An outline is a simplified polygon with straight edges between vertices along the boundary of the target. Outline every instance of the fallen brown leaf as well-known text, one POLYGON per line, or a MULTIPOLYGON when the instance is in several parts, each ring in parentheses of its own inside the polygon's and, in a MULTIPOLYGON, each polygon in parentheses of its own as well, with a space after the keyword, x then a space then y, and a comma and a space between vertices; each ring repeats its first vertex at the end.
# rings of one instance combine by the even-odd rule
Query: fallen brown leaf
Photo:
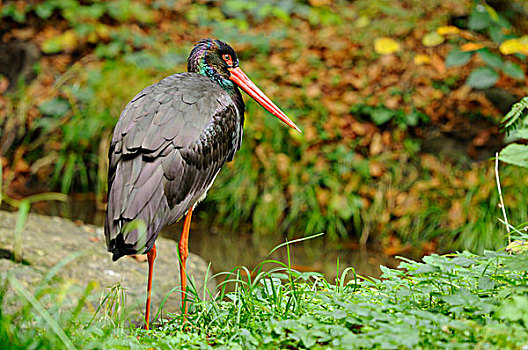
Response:
POLYGON ((369 169, 371 176, 375 177, 379 177, 383 175, 385 170, 385 167, 383 163, 376 161, 370 161, 369 164, 369 169))
POLYGON ((138 262, 142 263, 147 261, 147 255, 145 254, 138 254, 134 255, 130 255, 128 256, 134 259, 138 262))
POLYGON ((30 167, 28 163, 22 158, 20 158, 15 164, 14 169, 15 173, 27 173, 30 171, 30 167))
POLYGON ((370 146, 369 152, 371 156, 374 156, 380 154, 383 150, 382 136, 378 133, 374 133, 370 146))

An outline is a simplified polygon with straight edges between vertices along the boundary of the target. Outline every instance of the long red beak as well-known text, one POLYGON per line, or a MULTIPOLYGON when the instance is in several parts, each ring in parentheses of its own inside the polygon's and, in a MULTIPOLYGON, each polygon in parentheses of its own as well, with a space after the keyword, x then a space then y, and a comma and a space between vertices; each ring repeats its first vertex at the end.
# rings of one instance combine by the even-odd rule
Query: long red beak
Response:
POLYGON ((239 67, 234 68, 228 68, 231 74, 230 79, 262 106, 268 111, 275 116, 292 128, 301 133, 301 130, 266 96, 247 76, 239 67))

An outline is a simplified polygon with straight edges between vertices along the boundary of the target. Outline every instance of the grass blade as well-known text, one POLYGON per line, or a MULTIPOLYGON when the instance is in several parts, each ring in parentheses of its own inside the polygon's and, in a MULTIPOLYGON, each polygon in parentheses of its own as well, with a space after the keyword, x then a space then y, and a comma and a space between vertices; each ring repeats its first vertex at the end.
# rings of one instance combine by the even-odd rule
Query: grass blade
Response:
POLYGON ((10 279, 11 284, 33 307, 44 319, 62 342, 64 344, 65 348, 74 350, 75 348, 72 342, 55 320, 51 316, 32 294, 24 288, 16 278, 12 277, 10 279))
POLYGON ((22 238, 23 230, 25 226, 27 219, 30 207, 30 202, 26 200, 21 200, 18 212, 17 219, 14 232, 14 237, 13 256, 14 260, 19 263, 22 262, 22 238))
POLYGON ((300 242, 307 240, 316 238, 325 234, 326 233, 323 232, 315 234, 314 235, 297 239, 290 241, 285 242, 281 244, 280 244, 271 250, 267 255, 268 256, 269 256, 274 252, 284 246, 287 245, 300 242))
POLYGON ((3 189, 3 170, 2 163, 0 160, 0 207, 2 203, 3 191, 2 191, 3 189))

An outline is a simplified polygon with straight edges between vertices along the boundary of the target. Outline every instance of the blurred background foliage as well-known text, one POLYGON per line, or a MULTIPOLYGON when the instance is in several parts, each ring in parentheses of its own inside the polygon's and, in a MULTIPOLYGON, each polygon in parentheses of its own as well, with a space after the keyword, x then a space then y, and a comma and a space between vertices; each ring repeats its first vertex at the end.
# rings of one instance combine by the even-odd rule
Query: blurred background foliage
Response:
MULTIPOLYGON (((112 131, 123 107, 138 91, 168 75, 186 70, 186 58, 194 43, 205 36, 225 40, 237 50, 243 68, 303 130, 302 136, 289 131, 252 101, 248 100, 244 143, 235 160, 222 171, 199 214, 233 229, 248 227, 256 234, 297 237, 324 231, 330 239, 351 239, 363 244, 376 242, 390 255, 399 254, 414 247, 421 251, 495 248, 502 244, 504 231, 496 219, 501 216, 491 157, 505 144, 497 124, 515 102, 527 94, 526 82, 528 43, 528 7, 523 1, 419 0, 358 0, 354 1, 298 0, 273 1, 77 0, 46 0, 38 1, 4 1, 1 11, 0 96, 0 149, 4 195, 17 198, 40 191, 59 190, 65 193, 92 192, 103 209, 106 191, 106 156, 112 131)), ((505 164, 501 169, 503 191, 511 222, 528 222, 528 171, 505 164)))

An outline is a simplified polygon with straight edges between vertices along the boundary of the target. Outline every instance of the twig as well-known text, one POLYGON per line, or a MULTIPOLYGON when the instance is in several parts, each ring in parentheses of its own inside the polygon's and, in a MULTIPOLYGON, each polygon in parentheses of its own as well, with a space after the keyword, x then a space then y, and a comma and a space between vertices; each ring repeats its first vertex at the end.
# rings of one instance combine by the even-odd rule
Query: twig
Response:
POLYGON ((498 152, 496 152, 495 157, 495 174, 497 186, 498 191, 500 200, 500 207, 501 207, 508 234, 508 242, 510 245, 511 241, 511 235, 510 224, 509 224, 506 212, 502 194, 499 175, 499 156, 498 152))

